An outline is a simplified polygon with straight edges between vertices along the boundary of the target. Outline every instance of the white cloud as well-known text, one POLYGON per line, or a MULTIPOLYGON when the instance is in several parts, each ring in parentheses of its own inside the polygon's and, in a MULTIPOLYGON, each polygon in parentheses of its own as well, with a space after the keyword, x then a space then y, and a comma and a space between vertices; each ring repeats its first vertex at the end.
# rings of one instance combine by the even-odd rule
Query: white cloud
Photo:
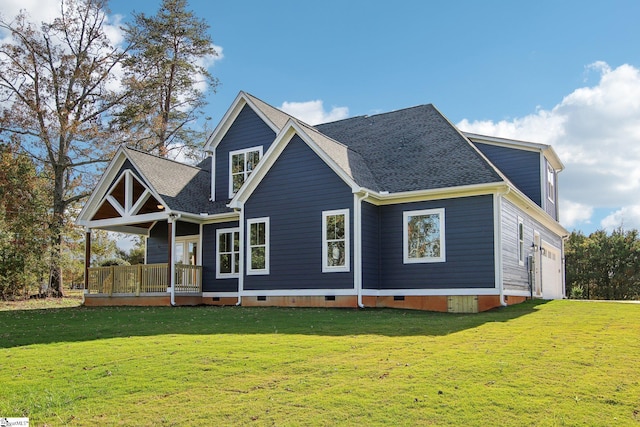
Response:
POLYGON ((313 100, 315 101, 299 102, 289 102, 285 101, 280 107, 281 110, 311 125, 340 120, 348 117, 349 113, 348 107, 332 107, 330 111, 325 111, 322 100, 313 100))
POLYGON ((564 227, 571 228, 580 223, 589 223, 593 213, 593 208, 584 204, 574 202, 567 200, 561 200, 561 205, 563 208, 562 224, 564 227))
POLYGON ((609 217, 606 223, 608 227, 622 214, 636 218, 638 211, 634 206, 640 206, 640 69, 627 64, 614 68, 600 61, 586 67, 586 73, 598 72, 599 80, 595 86, 577 88, 549 111, 538 108, 536 112, 524 117, 496 122, 462 120, 458 125, 462 130, 472 132, 538 142, 552 145, 567 168, 560 174, 561 210, 561 221, 566 224, 587 223, 596 208, 620 209, 609 217))
POLYGON ((0 4, 0 14, 5 20, 10 21, 19 14, 21 10, 25 10, 35 23, 52 21, 60 12, 60 1, 42 0, 3 0, 0 4))
POLYGON ((602 220, 600 224, 603 229, 612 230, 616 228, 621 227, 626 230, 633 229, 640 229, 640 205, 634 205, 630 206, 626 206, 609 215, 602 220))

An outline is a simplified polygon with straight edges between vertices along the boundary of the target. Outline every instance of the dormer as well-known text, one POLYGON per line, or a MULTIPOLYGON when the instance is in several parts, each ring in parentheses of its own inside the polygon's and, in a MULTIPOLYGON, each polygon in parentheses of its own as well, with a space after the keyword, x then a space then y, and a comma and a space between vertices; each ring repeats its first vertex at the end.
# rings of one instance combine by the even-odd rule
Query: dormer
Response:
POLYGON ((558 173, 565 169, 552 147, 548 145, 487 136, 469 133, 464 133, 474 144, 514 185, 535 203, 547 212, 553 219, 558 220, 558 173))
POLYGON ((211 200, 222 201, 231 199, 242 186, 269 148, 275 139, 277 134, 290 117, 286 114, 274 108, 245 92, 240 92, 206 143, 205 150, 211 158, 212 169, 211 176, 211 200))

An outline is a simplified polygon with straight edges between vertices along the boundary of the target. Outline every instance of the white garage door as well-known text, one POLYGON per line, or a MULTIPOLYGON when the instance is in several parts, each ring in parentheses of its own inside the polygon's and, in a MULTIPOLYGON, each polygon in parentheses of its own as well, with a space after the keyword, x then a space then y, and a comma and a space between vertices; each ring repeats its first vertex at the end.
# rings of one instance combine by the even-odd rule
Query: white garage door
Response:
POLYGON ((541 256, 542 294, 543 299, 562 299, 563 297, 562 272, 560 250, 543 241, 542 244, 541 256))

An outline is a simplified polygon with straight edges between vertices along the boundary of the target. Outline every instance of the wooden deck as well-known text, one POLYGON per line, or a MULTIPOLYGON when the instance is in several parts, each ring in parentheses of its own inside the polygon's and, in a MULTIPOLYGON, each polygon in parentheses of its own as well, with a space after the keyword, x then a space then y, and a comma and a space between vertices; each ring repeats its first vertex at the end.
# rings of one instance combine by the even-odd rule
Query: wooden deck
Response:
MULTIPOLYGON (((168 282, 168 263, 153 264, 126 266, 94 267, 88 269, 88 288, 86 292, 90 295, 95 294, 113 296, 113 295, 134 296, 153 294, 166 294, 170 286, 168 282)), ((180 264, 175 264, 175 292, 182 294, 200 294, 202 290, 202 266, 196 266, 180 264)))

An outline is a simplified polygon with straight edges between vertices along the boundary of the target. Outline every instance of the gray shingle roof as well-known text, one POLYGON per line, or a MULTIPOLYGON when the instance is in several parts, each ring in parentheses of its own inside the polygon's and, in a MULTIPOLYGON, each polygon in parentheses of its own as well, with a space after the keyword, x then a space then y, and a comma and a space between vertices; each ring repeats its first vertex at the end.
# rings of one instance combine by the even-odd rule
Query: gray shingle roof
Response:
POLYGON ((210 202, 209 197, 211 181, 209 162, 202 162, 200 167, 192 166, 129 148, 125 148, 128 155, 153 188, 168 206, 170 210, 197 214, 202 213, 214 214, 232 211, 225 206, 229 201, 222 201, 210 202))
POLYGON ((433 105, 429 104, 371 116, 361 116, 315 126, 318 131, 346 145, 363 159, 374 178, 378 187, 370 188, 379 191, 399 192, 434 189, 504 181, 494 168, 443 115, 433 105))

